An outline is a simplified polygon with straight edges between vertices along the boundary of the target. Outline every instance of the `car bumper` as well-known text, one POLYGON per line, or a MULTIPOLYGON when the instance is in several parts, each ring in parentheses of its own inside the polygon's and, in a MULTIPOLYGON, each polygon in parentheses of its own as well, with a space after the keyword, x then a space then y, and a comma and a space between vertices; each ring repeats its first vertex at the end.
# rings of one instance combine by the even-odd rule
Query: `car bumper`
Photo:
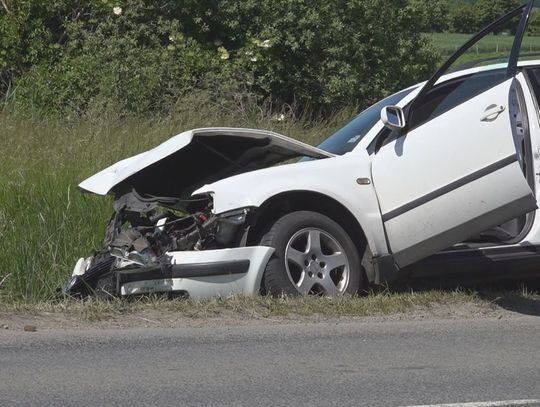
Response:
POLYGON ((117 270, 117 285, 118 291, 122 296, 165 292, 185 294, 192 298, 225 297, 238 294, 251 295, 258 294, 260 289, 262 277, 267 263, 274 251, 273 248, 260 246, 215 250, 174 252, 168 253, 170 263, 164 267, 142 268, 127 270, 117 270))

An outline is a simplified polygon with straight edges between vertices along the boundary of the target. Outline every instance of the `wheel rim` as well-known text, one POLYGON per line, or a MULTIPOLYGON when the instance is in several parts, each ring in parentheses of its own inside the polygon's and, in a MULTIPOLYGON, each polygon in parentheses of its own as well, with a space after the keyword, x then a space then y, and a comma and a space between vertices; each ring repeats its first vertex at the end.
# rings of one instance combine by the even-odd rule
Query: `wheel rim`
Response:
POLYGON ((343 294, 348 286, 350 275, 350 267, 348 258, 341 244, 330 234, 320 229, 312 228, 307 228, 299 231, 292 236, 287 244, 285 252, 285 264, 288 277, 300 294, 324 294, 330 296, 343 294))

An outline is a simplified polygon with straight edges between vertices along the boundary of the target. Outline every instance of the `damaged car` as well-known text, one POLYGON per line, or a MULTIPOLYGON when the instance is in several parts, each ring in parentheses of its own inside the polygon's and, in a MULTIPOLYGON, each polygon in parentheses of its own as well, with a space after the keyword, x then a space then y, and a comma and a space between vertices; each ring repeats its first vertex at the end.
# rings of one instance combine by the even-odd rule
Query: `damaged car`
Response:
POLYGON ((467 273, 477 269, 510 277, 532 271, 539 259, 540 218, 536 216, 540 136, 540 61, 526 55, 520 48, 533 7, 533 1, 514 9, 484 29, 457 51, 428 81, 405 89, 373 105, 322 143, 318 148, 272 132, 252 129, 210 128, 185 131, 151 150, 118 162, 82 182, 79 186, 84 192, 114 196, 114 211, 106 229, 104 247, 91 257, 79 259, 63 292, 69 295, 91 294, 121 296, 155 293, 168 293, 198 298, 239 294, 315 294, 333 296, 357 293, 371 286, 405 276, 424 276, 430 273, 467 273), (485 59, 472 58, 477 44, 491 34, 503 31, 513 36, 513 45, 507 54, 485 59), (508 270, 508 261, 512 261, 512 275, 508 270))

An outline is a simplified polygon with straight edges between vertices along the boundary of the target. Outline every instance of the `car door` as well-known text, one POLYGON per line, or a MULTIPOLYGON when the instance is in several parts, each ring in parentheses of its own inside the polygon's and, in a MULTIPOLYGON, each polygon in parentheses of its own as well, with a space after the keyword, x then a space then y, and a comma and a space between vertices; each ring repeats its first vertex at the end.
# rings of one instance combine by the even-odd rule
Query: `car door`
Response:
POLYGON ((536 201, 518 162, 509 112, 509 94, 521 89, 515 85, 518 55, 523 35, 532 7, 531 2, 518 8, 490 25, 456 52, 428 82, 405 111, 406 127, 380 148, 374 155, 372 163, 372 176, 380 207, 388 244, 397 265, 403 267, 492 227, 535 209, 536 201), (479 68, 451 74, 451 68, 468 56, 470 50, 478 52, 478 43, 492 33, 506 31, 515 33, 513 45, 506 58, 479 68))

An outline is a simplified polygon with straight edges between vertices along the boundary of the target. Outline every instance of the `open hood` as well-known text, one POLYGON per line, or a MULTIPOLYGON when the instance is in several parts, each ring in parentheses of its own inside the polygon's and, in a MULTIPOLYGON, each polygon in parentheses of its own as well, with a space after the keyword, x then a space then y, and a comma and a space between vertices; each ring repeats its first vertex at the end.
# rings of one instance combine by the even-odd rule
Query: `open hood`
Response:
POLYGON ((205 184, 235 175, 271 166, 298 157, 305 156, 317 159, 335 156, 325 151, 276 133, 260 130, 229 128, 206 128, 187 131, 171 138, 153 149, 118 162, 85 180, 78 186, 84 191, 102 195, 112 193, 119 195, 134 189, 139 193, 155 196, 162 196, 184 198, 190 196, 193 191, 205 184))

